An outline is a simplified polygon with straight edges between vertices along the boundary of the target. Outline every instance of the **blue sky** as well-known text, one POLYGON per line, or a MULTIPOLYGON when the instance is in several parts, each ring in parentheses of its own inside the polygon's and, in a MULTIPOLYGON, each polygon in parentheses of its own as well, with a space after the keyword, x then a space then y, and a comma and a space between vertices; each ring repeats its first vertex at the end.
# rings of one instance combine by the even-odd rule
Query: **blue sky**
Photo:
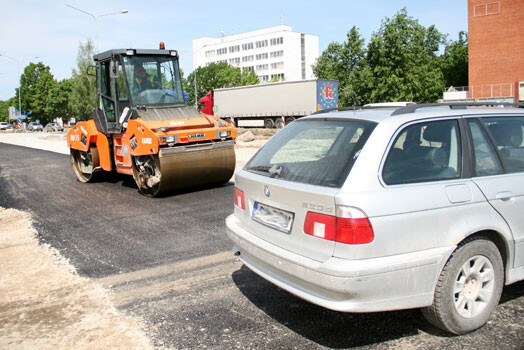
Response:
MULTIPOLYGON (((320 53, 332 42, 344 42, 347 31, 355 25, 367 41, 380 27, 381 21, 386 17, 391 17, 405 6, 409 14, 426 27, 434 24, 440 32, 448 34, 450 39, 457 39, 459 30, 467 31, 467 0, 426 0, 308 1, 301 0, 225 1, 184 1, 170 0, 154 1, 116 0, 112 1, 94 0, 90 1, 70 0, 63 1, 19 0, 0 0, 1 15, 0 20, 0 54, 11 56, 19 60, 21 73, 32 57, 49 66, 56 79, 69 78, 76 63, 79 44, 89 38, 96 39, 95 20, 89 16, 66 6, 68 4, 95 15, 119 12, 123 9, 130 11, 126 14, 99 17, 98 24, 100 51, 116 48, 157 48, 160 41, 165 41, 167 49, 179 49, 181 59, 181 66, 187 76, 192 70, 192 56, 191 51, 192 39, 205 36, 218 37, 223 30, 227 35, 273 26, 280 24, 282 13, 285 24, 293 27, 293 31, 319 36, 320 53)), ((0 100, 5 100, 15 95, 19 80, 16 61, 0 56, 0 100)))

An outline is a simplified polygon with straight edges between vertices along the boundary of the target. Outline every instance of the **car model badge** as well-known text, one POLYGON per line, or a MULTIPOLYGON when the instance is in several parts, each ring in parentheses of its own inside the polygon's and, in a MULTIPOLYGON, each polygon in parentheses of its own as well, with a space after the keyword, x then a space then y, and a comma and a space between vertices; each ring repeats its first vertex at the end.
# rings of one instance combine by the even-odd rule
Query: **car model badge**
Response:
POLYGON ((264 195, 265 193, 266 197, 269 197, 270 195, 270 191, 267 185, 266 187, 265 185, 264 190, 264 195))

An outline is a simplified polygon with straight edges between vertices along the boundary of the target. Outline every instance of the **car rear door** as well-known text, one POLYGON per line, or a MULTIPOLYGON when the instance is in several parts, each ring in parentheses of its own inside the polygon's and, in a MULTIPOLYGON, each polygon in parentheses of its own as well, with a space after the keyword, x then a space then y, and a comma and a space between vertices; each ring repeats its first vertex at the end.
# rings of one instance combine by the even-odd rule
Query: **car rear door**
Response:
POLYGON ((497 117, 488 117, 477 119, 469 119, 468 122, 472 136, 476 176, 473 180, 484 194, 489 202, 504 218, 510 227, 515 241, 515 254, 514 267, 524 266, 524 144, 523 140, 524 126, 524 116, 513 116, 505 117, 499 116, 497 117))

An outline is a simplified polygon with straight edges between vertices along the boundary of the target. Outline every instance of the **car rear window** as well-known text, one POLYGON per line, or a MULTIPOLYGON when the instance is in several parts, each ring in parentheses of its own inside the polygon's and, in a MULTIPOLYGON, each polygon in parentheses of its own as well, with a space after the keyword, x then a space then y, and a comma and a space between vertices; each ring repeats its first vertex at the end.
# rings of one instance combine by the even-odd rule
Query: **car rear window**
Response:
POLYGON ((287 126, 272 138, 266 144, 245 166, 245 170, 266 176, 277 178, 289 181, 329 187, 341 187, 348 175, 364 144, 375 127, 377 123, 360 120, 299 120, 287 126))

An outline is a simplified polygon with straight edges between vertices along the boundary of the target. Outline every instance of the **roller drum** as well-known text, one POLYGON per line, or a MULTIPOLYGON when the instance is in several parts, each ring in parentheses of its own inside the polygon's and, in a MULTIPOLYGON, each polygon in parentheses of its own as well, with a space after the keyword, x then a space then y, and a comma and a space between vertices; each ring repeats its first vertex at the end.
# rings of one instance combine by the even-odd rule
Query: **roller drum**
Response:
POLYGON ((140 190, 144 195, 153 197, 166 192, 197 186, 219 184, 229 181, 235 170, 235 154, 233 142, 217 143, 161 149, 158 155, 152 155, 133 157, 133 175, 140 190))

